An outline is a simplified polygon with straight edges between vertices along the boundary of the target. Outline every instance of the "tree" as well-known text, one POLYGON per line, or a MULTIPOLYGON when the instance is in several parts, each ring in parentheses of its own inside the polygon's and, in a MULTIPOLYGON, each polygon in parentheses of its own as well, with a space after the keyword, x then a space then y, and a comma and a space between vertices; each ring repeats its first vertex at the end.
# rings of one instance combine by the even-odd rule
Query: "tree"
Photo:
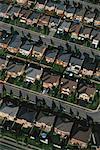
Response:
POLYGON ((23 98, 22 93, 23 92, 19 91, 19 99, 22 100, 23 98))
POLYGON ((3 93, 3 97, 7 96, 6 95, 6 89, 4 83, 2 89, 3 93))

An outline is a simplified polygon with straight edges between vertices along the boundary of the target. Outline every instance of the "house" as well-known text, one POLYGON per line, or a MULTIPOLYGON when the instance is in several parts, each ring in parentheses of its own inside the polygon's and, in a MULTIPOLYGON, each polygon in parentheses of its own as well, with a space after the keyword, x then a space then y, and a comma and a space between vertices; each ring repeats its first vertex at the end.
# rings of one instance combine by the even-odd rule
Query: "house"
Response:
POLYGON ((90 40, 91 38, 92 44, 93 46, 94 44, 94 48, 97 48, 100 42, 100 31, 95 29, 93 29, 91 33, 90 40))
POLYGON ((41 12, 42 10, 43 12, 46 2, 46 0, 41 0, 43 1, 39 0, 38 0, 35 6, 35 9, 41 12))
POLYGON ((31 13, 31 10, 22 8, 22 9, 19 14, 20 22, 26 23, 27 21, 27 19, 31 13))
POLYGON ((79 39, 78 38, 78 36, 81 28, 81 24, 77 23, 72 23, 69 31, 71 34, 71 38, 79 39))
POLYGON ((21 39, 20 35, 16 34, 15 33, 11 40, 7 49, 9 50, 7 51, 10 51, 12 53, 17 53, 20 47, 22 42, 21 43, 21 39))
POLYGON ((37 126, 45 130, 50 131, 53 125, 55 119, 55 115, 51 114, 50 113, 46 115, 46 114, 41 111, 38 116, 36 120, 36 126, 37 126))
POLYGON ((32 56, 39 60, 41 59, 46 49, 46 45, 42 44, 38 44, 40 43, 37 44, 33 47, 32 56))
MULTIPOLYGON (((100 15, 98 16, 96 17, 94 21, 94 26, 99 27, 100 27, 100 15)), ((100 12, 98 13, 100 14, 100 12)))
POLYGON ((48 2, 46 4, 45 9, 45 13, 49 15, 53 15, 55 12, 55 3, 51 1, 53 0, 48 0, 48 2))
POLYGON ((68 22, 64 20, 65 21, 61 21, 61 23, 59 25, 57 33, 62 33, 66 32, 66 34, 69 30, 71 23, 72 22, 68 22))
POLYGON ((58 49, 57 48, 52 46, 48 46, 48 47, 45 52, 44 55, 44 57, 47 63, 53 63, 54 62, 58 52, 58 49))
POLYGON ((12 18, 13 20, 13 16, 19 17, 18 16, 21 9, 20 7, 16 6, 12 6, 7 12, 6 16, 7 14, 7 16, 12 18))
POLYGON ((9 9, 9 5, 8 5, 5 3, 0 3, 0 17, 4 18, 2 17, 6 18, 6 14, 9 9))
POLYGON ((61 86, 61 91, 60 92, 65 95, 70 95, 76 91, 77 86, 77 82, 67 79, 63 78, 61 80, 61 84, 60 82, 61 86))
POLYGON ((59 2, 55 4, 55 11, 57 15, 63 17, 64 15, 64 11, 65 5, 63 0, 61 1, 59 1, 59 2))
POLYGON ((27 23, 28 25, 32 25, 37 24, 40 14, 41 13, 36 12, 32 12, 32 15, 31 13, 27 19, 27 23))
POLYGON ((51 28, 56 29, 57 29, 57 28, 59 24, 59 20, 60 22, 59 18, 55 17, 51 17, 49 22, 49 26, 48 24, 49 28, 53 29, 51 28))
POLYGON ((79 99, 81 99, 88 102, 91 100, 93 100, 94 96, 96 92, 96 88, 90 85, 85 85, 81 84, 80 83, 78 92, 79 96, 78 95, 79 99))
POLYGON ((72 5, 68 5, 70 6, 66 7, 64 13, 65 17, 63 18, 67 17, 66 18, 72 19, 74 15, 76 8, 72 5))
POLYGON ((24 119, 24 120, 32 123, 35 119, 37 112, 33 109, 31 109, 25 106, 21 106, 19 109, 16 117, 19 119, 24 119))
POLYGON ((2 58, 0 58, 0 70, 4 69, 6 66, 6 59, 2 58))
POLYGON ((39 80, 43 72, 43 71, 42 67, 41 69, 29 67, 30 68, 27 68, 25 72, 26 74, 25 81, 34 83, 37 78, 39 80))
POLYGON ((83 59, 80 59, 75 57, 71 57, 68 67, 67 66, 66 71, 72 72, 76 74, 78 74, 81 69, 83 63, 83 59))
POLYGON ((24 55, 28 56, 31 52, 33 47, 33 43, 29 42, 31 41, 26 40, 26 42, 22 45, 21 46, 19 52, 20 53, 23 55, 24 55))
POLYGON ((82 21, 86 10, 84 9, 86 8, 77 8, 74 15, 74 19, 78 20, 80 23, 82 21))
POLYGON ((95 76, 100 78, 100 62, 99 62, 96 68, 94 75, 95 76))
POLYGON ((94 73, 96 67, 96 63, 93 58, 87 58, 89 59, 85 58, 83 63, 81 71, 80 71, 82 75, 87 76, 92 76, 94 73))
POLYGON ((55 74, 51 74, 47 72, 44 72, 42 76, 43 86, 45 88, 50 88, 50 89, 54 86, 60 85, 59 84, 59 82, 60 76, 55 74))
POLYGON ((90 37, 90 33, 91 35, 92 28, 83 26, 84 27, 81 27, 79 35, 79 40, 81 37, 81 40, 85 40, 83 39, 85 38, 89 39, 90 37))
POLYGON ((41 15, 39 18, 37 25, 39 27, 43 29, 44 26, 48 26, 50 18, 50 16, 45 15, 41 15))
POLYGON ((8 116, 10 116, 14 119, 15 118, 19 108, 20 107, 15 105, 11 102, 6 102, 8 103, 4 103, 0 110, 0 112, 4 118, 4 115, 7 119, 11 118, 8 116))
POLYGON ((63 53, 59 53, 56 59, 55 63, 64 67, 67 67, 71 56, 71 54, 69 54, 65 51, 61 52, 63 53))
POLYGON ((0 47, 3 48, 7 48, 12 36, 12 35, 5 30, 2 30, 0 33, 0 47))
POLYGON ((58 117, 56 122, 55 125, 54 131, 58 134, 60 134, 63 138, 65 135, 69 136, 70 134, 71 129, 73 124, 73 122, 72 122, 66 118, 62 117, 58 117))
POLYGON ((86 11, 84 18, 84 22, 88 23, 86 24, 93 23, 95 15, 94 9, 93 9, 86 11))
POLYGON ((90 128, 88 129, 84 129, 84 127, 82 131, 81 127, 82 129, 81 125, 80 127, 77 127, 81 129, 75 133, 77 134, 74 134, 72 138, 69 142, 69 144, 77 144, 82 148, 87 148, 88 144, 89 140, 90 142, 91 134, 91 129, 90 128))
POLYGON ((9 63, 7 65, 7 74, 12 77, 16 78, 18 76, 22 75, 25 67, 25 65, 19 62, 15 62, 17 61, 13 62, 15 61, 9 61, 9 63))

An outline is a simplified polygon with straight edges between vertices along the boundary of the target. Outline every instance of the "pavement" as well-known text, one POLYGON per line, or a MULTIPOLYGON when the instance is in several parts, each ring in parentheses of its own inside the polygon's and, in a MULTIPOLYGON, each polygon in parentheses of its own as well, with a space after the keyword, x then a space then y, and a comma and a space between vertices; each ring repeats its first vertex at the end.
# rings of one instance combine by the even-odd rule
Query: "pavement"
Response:
MULTIPOLYGON (((1 21, 0 22, 0 28, 3 29, 8 29, 6 30, 10 32, 11 25, 12 26, 13 26, 15 30, 19 32, 20 34, 21 35, 22 35, 22 31, 27 35, 29 32, 32 36, 34 40, 34 36, 36 39, 36 37, 41 36, 42 38, 46 38, 47 42, 49 40, 47 39, 52 39, 55 45, 59 46, 62 45, 64 47, 66 47, 66 41, 61 39, 56 38, 48 35, 43 35, 40 33, 29 30, 24 28, 9 24, 5 23, 1 21)), ((72 48, 73 51, 75 48, 74 49, 75 45, 76 45, 78 49, 79 49, 82 54, 84 53, 84 52, 89 54, 90 57, 94 58, 93 54, 92 53, 92 52, 96 55, 100 56, 100 54, 99 50, 98 50, 91 48, 85 46, 70 42, 68 42, 69 44, 72 48)))
MULTIPOLYGON (((86 119, 87 117, 87 115, 91 117, 92 119, 93 117, 94 122, 96 122, 100 123, 100 110, 91 110, 84 107, 79 106, 74 104, 68 103, 70 102, 63 101, 59 99, 52 97, 51 97, 47 95, 43 94, 33 91, 26 89, 22 87, 17 86, 6 82, 5 84, 4 82, 6 90, 9 94, 11 89, 13 93, 13 94, 18 97, 19 97, 19 91, 21 91, 24 99, 27 95, 27 93, 29 97, 29 101, 34 104, 36 104, 36 95, 38 99, 42 100, 44 98, 46 102, 49 107, 52 107, 52 102, 53 100, 58 108, 60 107, 60 103, 61 105, 62 106, 65 113, 68 114, 70 113, 70 109, 72 109, 73 112, 76 116, 78 111, 79 113, 79 115, 84 118, 86 119)), ((2 89, 2 84, 0 84, 0 89, 2 89)), ((1 92, 3 91, 1 90, 0 90, 1 92)))

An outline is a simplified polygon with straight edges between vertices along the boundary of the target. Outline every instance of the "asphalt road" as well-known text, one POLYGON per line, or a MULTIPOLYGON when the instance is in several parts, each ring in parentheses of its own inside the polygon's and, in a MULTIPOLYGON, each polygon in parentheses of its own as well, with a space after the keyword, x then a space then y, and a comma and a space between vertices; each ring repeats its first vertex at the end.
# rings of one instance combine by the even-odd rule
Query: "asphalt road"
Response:
MULTIPOLYGON (((11 26, 13 26, 15 30, 19 32, 21 36, 22 34, 22 32, 23 30, 26 35, 29 33, 30 33, 33 39, 39 37, 37 36, 42 36, 42 38, 45 38, 47 42, 49 39, 52 39, 54 43, 54 45, 58 46, 63 45, 61 46, 66 47, 66 42, 67 41, 63 40, 50 36, 46 35, 42 35, 41 33, 36 32, 23 28, 13 25, 5 23, 1 21, 0 22, 0 28, 3 29, 7 29, 5 30, 10 31, 11 26)), ((76 45, 78 49, 79 49, 82 54, 85 52, 89 54, 89 56, 93 58, 94 57, 92 53, 93 52, 95 53, 93 54, 100 56, 100 52, 98 50, 83 46, 84 45, 75 44, 71 42, 68 42, 69 44, 72 48, 73 51, 75 49, 75 45, 76 45)))
MULTIPOLYGON (((87 115, 92 117, 94 121, 95 122, 99 122, 100 124, 100 111, 95 110, 95 111, 88 109, 87 109, 83 107, 72 104, 65 101, 63 101, 59 99, 51 97, 50 96, 35 92, 24 88, 20 87, 7 83, 5 83, 5 87, 8 93, 10 93, 10 90, 12 90, 12 91, 15 96, 19 96, 19 91, 21 91, 24 99, 27 95, 28 94, 30 102, 35 104, 36 102, 36 96, 40 99, 42 100, 44 98, 48 106, 52 106, 52 101, 54 100, 58 108, 60 107, 60 103, 64 109, 65 113, 68 114, 69 114, 70 110, 70 108, 71 108, 74 114, 77 115, 77 112, 79 112, 79 115, 84 118, 87 118, 87 115)), ((0 86, 0 89, 2 89, 2 84, 0 84, 1 88, 0 86)), ((1 90, 0 90, 1 92, 3 91, 1 90)))

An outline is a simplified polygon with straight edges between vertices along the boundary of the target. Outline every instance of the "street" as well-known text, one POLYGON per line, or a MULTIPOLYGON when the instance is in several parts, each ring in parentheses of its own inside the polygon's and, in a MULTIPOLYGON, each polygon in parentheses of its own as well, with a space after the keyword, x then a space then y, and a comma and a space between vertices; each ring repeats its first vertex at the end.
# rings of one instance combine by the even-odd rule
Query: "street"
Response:
MULTIPOLYGON (((6 82, 5 85, 5 87, 8 93, 10 93, 10 90, 12 90, 13 94, 18 97, 19 95, 19 91, 21 91, 24 99, 27 95, 28 94, 30 102, 34 104, 36 103, 36 95, 38 99, 42 100, 44 98, 45 101, 50 108, 52 105, 52 101, 55 101, 56 106, 59 108, 60 107, 60 103, 61 105, 64 109, 65 113, 68 114, 70 113, 70 108, 71 108, 74 114, 77 115, 77 112, 79 112, 79 115, 84 118, 86 119, 87 117, 87 115, 93 118, 94 122, 100 122, 100 109, 99 111, 95 110, 91 110, 84 107, 79 106, 68 102, 67 101, 63 101, 59 99, 52 97, 51 97, 47 95, 43 94, 33 91, 26 89, 22 87, 17 86, 6 82)), ((0 86, 0 89, 2 89, 2 84, 0 84, 1 88, 0 86)), ((1 93, 3 91, 1 90, 0 90, 1 93)))

